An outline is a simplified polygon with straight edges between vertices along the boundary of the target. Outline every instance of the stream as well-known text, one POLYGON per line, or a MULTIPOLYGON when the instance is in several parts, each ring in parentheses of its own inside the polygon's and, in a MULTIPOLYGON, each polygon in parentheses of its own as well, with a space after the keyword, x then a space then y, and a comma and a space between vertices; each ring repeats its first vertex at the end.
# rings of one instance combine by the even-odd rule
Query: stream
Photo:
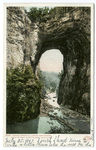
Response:
POLYGON ((78 134, 90 134, 90 117, 86 115, 84 115, 78 112, 67 108, 68 107, 58 105, 56 95, 56 93, 50 93, 46 95, 46 98, 41 100, 40 113, 40 114, 36 119, 32 119, 28 121, 25 121, 20 123, 8 124, 6 128, 6 133, 9 134, 57 134, 73 134, 71 133, 78 134))
MULTIPOLYGON (((16 124, 7 125, 7 133, 10 134, 10 133, 17 134, 37 134, 35 133, 40 134, 61 133, 70 133, 72 132, 72 128, 71 130, 70 128, 59 121, 51 117, 47 116, 39 116, 35 119, 29 120, 30 121, 25 121, 21 123, 14 123, 16 124)), ((44 100, 46 101, 54 108, 50 111, 49 109, 49 115, 55 115, 53 116, 57 115, 58 117, 62 117, 63 119, 64 115, 62 114, 62 110, 61 112, 60 107, 57 102, 56 93, 51 93, 45 96, 48 97, 44 100)), ((66 116, 65 117, 66 119, 66 116)))

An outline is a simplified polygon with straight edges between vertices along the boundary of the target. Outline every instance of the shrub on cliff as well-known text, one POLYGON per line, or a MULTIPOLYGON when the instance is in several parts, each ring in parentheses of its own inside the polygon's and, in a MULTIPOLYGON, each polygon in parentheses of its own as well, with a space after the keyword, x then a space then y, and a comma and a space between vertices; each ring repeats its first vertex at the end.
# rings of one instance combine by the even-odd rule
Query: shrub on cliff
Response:
POLYGON ((22 65, 13 69, 7 69, 7 121, 12 122, 19 122, 34 118, 36 118, 39 114, 40 100, 41 94, 40 96, 41 89, 41 85, 40 83, 34 74, 32 69, 31 66, 25 66, 24 70, 22 65))

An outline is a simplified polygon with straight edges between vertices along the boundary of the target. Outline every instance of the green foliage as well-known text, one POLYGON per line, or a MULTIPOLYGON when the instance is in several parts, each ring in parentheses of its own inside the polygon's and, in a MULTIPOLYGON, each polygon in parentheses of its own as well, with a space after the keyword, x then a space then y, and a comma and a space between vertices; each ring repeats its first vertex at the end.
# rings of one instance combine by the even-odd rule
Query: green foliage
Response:
POLYGON ((39 113, 40 100, 41 86, 40 82, 38 80, 35 76, 31 67, 32 66, 25 66, 24 70, 22 65, 13 69, 7 69, 7 121, 15 122, 19 122, 33 118, 37 117, 39 113))
POLYGON ((27 11, 28 16, 32 22, 39 21, 40 21, 40 18, 41 20, 44 16, 49 14, 52 15, 53 14, 54 16, 56 12, 56 8, 42 7, 43 8, 33 7, 29 9, 31 10, 28 12, 27 11))
POLYGON ((28 17, 29 17, 31 21, 38 21, 47 14, 49 13, 49 8, 48 7, 42 8, 32 7, 28 13, 28 17))
POLYGON ((41 70, 38 71, 38 76, 40 81, 43 87, 45 84, 45 76, 43 74, 41 70))
POLYGON ((39 78, 46 91, 53 92, 55 92, 57 87, 58 87, 59 83, 58 73, 51 72, 47 72, 41 71, 39 73, 39 78))

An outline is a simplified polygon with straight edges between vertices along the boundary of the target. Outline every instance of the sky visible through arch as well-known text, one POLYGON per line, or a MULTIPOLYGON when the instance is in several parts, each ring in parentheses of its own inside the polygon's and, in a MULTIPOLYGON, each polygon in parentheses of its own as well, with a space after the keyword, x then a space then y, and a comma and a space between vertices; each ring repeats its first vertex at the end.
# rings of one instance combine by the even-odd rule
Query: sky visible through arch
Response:
POLYGON ((53 49, 51 50, 49 50, 42 54, 40 61, 40 69, 43 71, 53 72, 57 72, 57 73, 61 72, 62 69, 63 71, 63 56, 59 50, 53 49))

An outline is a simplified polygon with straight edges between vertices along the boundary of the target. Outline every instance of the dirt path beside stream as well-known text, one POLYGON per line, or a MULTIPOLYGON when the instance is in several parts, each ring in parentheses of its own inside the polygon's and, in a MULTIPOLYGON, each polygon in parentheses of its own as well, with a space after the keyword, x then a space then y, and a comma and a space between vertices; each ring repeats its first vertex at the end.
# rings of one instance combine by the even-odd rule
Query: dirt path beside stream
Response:
POLYGON ((47 100, 42 99, 41 102, 40 110, 40 114, 39 117, 47 117, 49 113, 49 112, 54 111, 53 109, 54 107, 53 106, 49 104, 47 100))

